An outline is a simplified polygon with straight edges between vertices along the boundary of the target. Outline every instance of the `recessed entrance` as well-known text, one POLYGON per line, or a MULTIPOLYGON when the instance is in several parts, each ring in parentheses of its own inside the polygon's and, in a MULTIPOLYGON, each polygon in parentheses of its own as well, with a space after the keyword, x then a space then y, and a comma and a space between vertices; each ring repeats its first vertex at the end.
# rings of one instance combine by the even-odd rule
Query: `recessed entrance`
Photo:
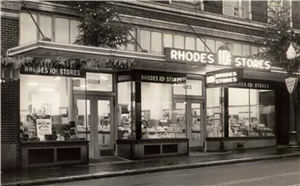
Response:
POLYGON ((73 98, 75 98, 74 109, 74 113, 77 119, 78 126, 77 129, 79 137, 86 138, 89 142, 89 154, 90 158, 94 158, 102 156, 114 155, 113 146, 113 138, 111 134, 111 127, 113 124, 113 107, 112 105, 113 101, 113 97, 107 97, 95 96, 87 95, 89 96, 82 95, 78 95, 73 98))

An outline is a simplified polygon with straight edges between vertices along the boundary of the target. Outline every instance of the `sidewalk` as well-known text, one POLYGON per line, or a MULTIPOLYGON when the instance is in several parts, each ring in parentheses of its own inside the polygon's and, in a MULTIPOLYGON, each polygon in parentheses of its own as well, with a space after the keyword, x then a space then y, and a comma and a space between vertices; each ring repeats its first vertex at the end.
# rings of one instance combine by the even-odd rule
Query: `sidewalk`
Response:
POLYGON ((1 178, 1 185, 5 186, 12 185, 37 185, 46 184, 89 179, 111 177, 127 175, 131 175, 147 173, 163 171, 211 166, 247 162, 265 160, 293 157, 300 157, 300 151, 298 150, 292 151, 285 147, 276 147, 278 148, 258 149, 239 152, 209 153, 192 153, 188 156, 175 157, 155 159, 135 161, 131 161, 119 158, 111 158, 103 159, 102 163, 90 163, 90 165, 57 168, 53 169, 33 170, 26 172, 2 173, 1 178))

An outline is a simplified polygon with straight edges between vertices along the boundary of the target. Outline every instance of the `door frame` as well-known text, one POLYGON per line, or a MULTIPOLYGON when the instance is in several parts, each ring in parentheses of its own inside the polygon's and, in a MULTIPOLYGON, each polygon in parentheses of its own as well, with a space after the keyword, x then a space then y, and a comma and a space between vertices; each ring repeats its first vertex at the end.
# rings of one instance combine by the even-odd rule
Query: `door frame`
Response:
POLYGON ((90 95, 76 94, 74 96, 74 101, 75 103, 78 99, 85 100, 90 100, 90 114, 91 116, 89 121, 90 125, 90 130, 89 135, 90 133, 89 150, 89 155, 91 158, 100 157, 100 150, 114 150, 115 138, 114 134, 115 126, 115 119, 114 100, 114 96, 91 95, 90 95), (107 147, 103 146, 103 145, 98 143, 98 134, 99 136, 98 129, 98 100, 106 100, 110 101, 110 142, 107 147))
POLYGON ((204 100, 200 99, 187 98, 187 118, 188 134, 189 139, 190 143, 190 147, 203 147, 204 141, 204 133, 205 135, 204 128, 204 121, 205 123, 204 116, 204 100), (200 118, 201 116, 200 125, 200 140, 198 141, 192 141, 192 121, 193 118, 191 117, 192 115, 192 103, 196 103, 200 104, 200 118))
POLYGON ((198 147, 202 148, 204 147, 205 137, 206 132, 205 125, 206 120, 205 113, 205 99, 192 96, 184 97, 180 97, 178 96, 173 99, 174 100, 174 104, 177 102, 185 102, 186 104, 186 131, 187 129, 186 133, 187 137, 189 140, 190 147, 198 147), (199 103, 201 104, 200 109, 201 115, 200 132, 201 130, 200 136, 200 140, 198 145, 194 145, 191 140, 191 124, 192 120, 191 113, 192 115, 191 108, 191 103, 199 103))

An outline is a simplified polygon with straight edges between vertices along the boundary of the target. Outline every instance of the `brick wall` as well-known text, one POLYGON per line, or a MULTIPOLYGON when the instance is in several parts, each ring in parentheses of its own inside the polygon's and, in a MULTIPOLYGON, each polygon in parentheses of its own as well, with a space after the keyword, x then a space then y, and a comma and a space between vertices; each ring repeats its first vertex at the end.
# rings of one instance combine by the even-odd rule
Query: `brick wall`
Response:
POLYGON ((9 170, 17 169, 19 166, 19 159, 20 151, 19 153, 20 135, 20 107, 19 109, 20 101, 20 89, 19 80, 13 80, 9 81, 4 82, 6 83, 1 83, 1 163, 2 171, 9 170))
POLYGON ((251 1, 251 5, 252 19, 254 21, 265 23, 267 23, 267 1, 251 1))
POLYGON ((17 19, 11 19, 3 17, 1 17, 1 55, 8 49, 13 47, 18 46, 19 36, 19 20, 17 19))

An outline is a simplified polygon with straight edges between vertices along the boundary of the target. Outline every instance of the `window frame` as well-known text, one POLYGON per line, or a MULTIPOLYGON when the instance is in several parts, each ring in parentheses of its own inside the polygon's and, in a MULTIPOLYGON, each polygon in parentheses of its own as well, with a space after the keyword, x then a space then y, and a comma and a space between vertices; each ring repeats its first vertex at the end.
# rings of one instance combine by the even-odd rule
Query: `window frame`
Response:
MULTIPOLYGON (((58 15, 56 15, 48 13, 44 13, 42 14, 37 12, 33 12, 30 14, 38 16, 37 17, 36 22, 39 27, 41 26, 40 22, 41 20, 41 16, 51 17, 51 25, 52 23, 51 32, 51 41, 56 42, 55 33, 56 24, 55 23, 56 18, 68 19, 68 26, 69 30, 68 37, 68 44, 72 44, 71 41, 71 20, 77 21, 79 20, 74 17, 70 16, 58 15)), ((23 28, 20 19, 19 28, 19 46, 20 44, 21 38, 21 34, 24 29, 23 28)), ((34 23, 37 33, 37 37, 36 35, 37 40, 42 40, 42 38, 43 38, 35 24, 34 23)), ((27 14, 30 16, 28 12, 24 11, 21 11, 20 14, 27 14)), ((78 29, 78 33, 79 35, 79 31, 78 29)))

